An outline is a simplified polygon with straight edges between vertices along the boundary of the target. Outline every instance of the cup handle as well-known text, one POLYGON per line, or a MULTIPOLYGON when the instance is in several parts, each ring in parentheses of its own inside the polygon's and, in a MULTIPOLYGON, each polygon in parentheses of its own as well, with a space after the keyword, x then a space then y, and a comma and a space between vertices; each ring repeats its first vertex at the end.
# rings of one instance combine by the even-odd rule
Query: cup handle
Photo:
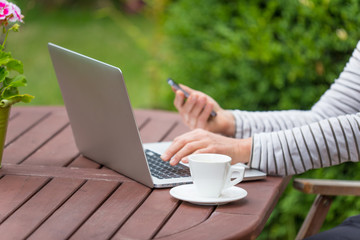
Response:
POLYGON ((235 165, 231 166, 227 176, 227 180, 225 186, 223 190, 224 190, 233 186, 241 182, 242 181, 245 174, 245 167, 241 166, 238 166, 235 165), (231 177, 233 172, 238 172, 239 174, 240 175, 233 180, 231 180, 231 177))

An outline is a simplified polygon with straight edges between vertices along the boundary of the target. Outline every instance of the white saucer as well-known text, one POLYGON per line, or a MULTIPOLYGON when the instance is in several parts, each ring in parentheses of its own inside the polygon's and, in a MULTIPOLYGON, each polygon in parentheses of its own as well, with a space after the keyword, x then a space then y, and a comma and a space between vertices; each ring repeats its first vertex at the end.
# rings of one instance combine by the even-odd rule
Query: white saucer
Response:
POLYGON ((199 196, 193 184, 185 184, 187 185, 182 185, 172 188, 170 191, 171 196, 172 196, 180 200, 186 201, 194 204, 203 205, 220 205, 239 200, 247 196, 247 191, 239 187, 234 186, 227 189, 217 198, 208 198, 199 196))

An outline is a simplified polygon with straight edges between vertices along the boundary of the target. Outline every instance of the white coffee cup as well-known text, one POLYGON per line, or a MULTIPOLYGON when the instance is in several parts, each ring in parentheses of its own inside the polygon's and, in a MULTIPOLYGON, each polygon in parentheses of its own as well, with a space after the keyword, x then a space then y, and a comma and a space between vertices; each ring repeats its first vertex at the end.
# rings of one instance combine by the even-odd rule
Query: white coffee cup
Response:
POLYGON ((189 161, 190 170, 194 185, 198 192, 199 196, 211 198, 216 198, 220 196, 223 191, 237 184, 242 181, 245 172, 245 168, 241 166, 231 166, 231 157, 226 155, 206 153, 207 154, 193 154, 188 157, 189 161), (233 172, 237 172, 239 173, 235 179, 231 181, 231 177, 233 172))

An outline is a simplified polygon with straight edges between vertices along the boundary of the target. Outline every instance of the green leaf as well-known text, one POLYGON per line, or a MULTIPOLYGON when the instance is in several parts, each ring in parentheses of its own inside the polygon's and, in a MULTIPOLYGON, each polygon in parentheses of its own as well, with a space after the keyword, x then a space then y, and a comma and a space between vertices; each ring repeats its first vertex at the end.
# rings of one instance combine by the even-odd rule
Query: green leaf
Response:
POLYGON ((22 95, 18 95, 5 99, 1 100, 0 103, 0 107, 6 107, 14 104, 18 102, 22 102, 27 103, 31 102, 31 100, 35 97, 33 96, 28 94, 24 94, 22 95))
POLYGON ((5 65, 10 61, 14 59, 12 58, 11 53, 7 52, 0 51, 0 66, 5 65))
POLYGON ((12 57, 10 52, 4 52, 0 51, 0 66, 5 66, 9 69, 7 70, 12 70, 16 71, 20 73, 23 73, 23 64, 21 61, 17 60, 12 57))
POLYGON ((5 88, 2 93, 1 96, 3 99, 7 99, 15 96, 19 94, 19 92, 17 88, 15 87, 9 87, 9 86, 5 88))
POLYGON ((20 61, 15 59, 11 59, 7 64, 4 64, 7 66, 8 70, 13 70, 18 72, 22 74, 23 72, 23 63, 20 61))
POLYGON ((15 88, 25 86, 27 85, 27 81, 25 76, 23 75, 19 75, 15 77, 14 77, 10 83, 9 82, 8 87, 17 87, 15 88))
POLYGON ((24 75, 19 75, 13 78, 6 78, 6 79, 3 83, 4 87, 1 96, 6 99, 8 98, 19 94, 18 87, 26 86, 27 85, 27 81, 24 75))
POLYGON ((1 67, 0 70, 0 82, 3 82, 9 74, 9 70, 8 72, 5 67, 1 67))
POLYGON ((20 94, 22 95, 18 95, 8 98, 7 100, 14 102, 12 103, 21 102, 19 101, 26 103, 32 102, 30 101, 35 98, 34 97, 34 96, 27 94, 20 94))
POLYGON ((13 78, 6 78, 6 79, 3 83, 5 87, 3 88, 1 96, 4 99, 9 99, 18 96, 31 96, 29 95, 19 95, 18 87, 26 86, 27 85, 27 81, 24 75, 19 75, 13 78))
POLYGON ((13 80, 12 78, 6 77, 2 84, 2 88, 6 88, 13 80))

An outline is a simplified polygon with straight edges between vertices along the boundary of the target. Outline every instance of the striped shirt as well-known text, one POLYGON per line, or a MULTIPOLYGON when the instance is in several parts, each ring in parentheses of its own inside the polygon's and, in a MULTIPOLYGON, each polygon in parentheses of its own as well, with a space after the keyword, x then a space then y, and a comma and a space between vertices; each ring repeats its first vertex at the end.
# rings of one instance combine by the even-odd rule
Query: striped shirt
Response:
POLYGON ((360 40, 341 74, 310 110, 294 110, 253 112, 236 110, 232 111, 236 121, 236 138, 244 138, 253 137, 251 158, 249 163, 250 167, 266 172, 271 175, 289 175, 298 174, 311 169, 326 167, 350 161, 359 162, 360 134, 360 40))

